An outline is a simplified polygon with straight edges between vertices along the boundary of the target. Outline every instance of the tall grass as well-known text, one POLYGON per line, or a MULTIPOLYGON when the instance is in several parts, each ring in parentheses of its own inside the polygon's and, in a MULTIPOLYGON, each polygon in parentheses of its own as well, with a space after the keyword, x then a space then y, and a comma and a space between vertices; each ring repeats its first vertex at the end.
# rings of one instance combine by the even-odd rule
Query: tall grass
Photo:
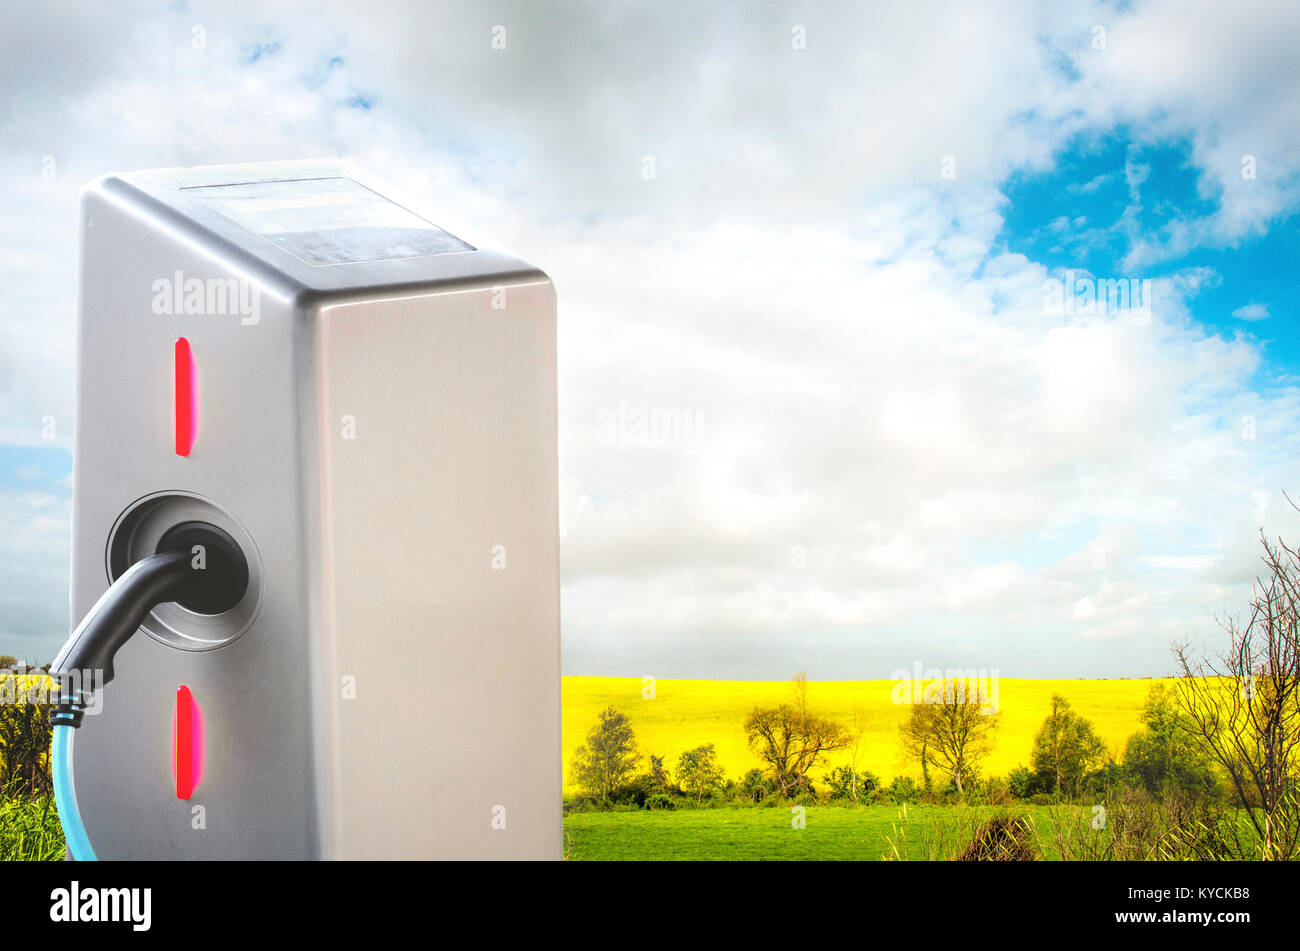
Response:
POLYGON ((1076 861, 1251 861, 1270 857, 1243 808, 1215 801, 1194 800, 1174 794, 1159 798, 1130 789, 1103 805, 1087 807, 1063 805, 1050 807, 1054 848, 1064 860, 1076 861))
POLYGON ((48 689, 52 682, 43 675, 0 675, 0 792, 0 860, 35 861, 61 860, 64 854, 64 839, 53 799, 50 769, 51 728, 49 724, 48 689))
POLYGON ((886 846, 882 859, 895 861, 912 860, 943 861, 959 859, 974 860, 1026 860, 1038 857, 1043 850, 1033 812, 1041 809, 1009 809, 1000 805, 964 805, 919 809, 903 804, 884 839, 886 846))
POLYGON ((64 858, 65 842, 53 799, 48 796, 38 799, 9 799, 0 792, 0 861, 56 861, 64 858))

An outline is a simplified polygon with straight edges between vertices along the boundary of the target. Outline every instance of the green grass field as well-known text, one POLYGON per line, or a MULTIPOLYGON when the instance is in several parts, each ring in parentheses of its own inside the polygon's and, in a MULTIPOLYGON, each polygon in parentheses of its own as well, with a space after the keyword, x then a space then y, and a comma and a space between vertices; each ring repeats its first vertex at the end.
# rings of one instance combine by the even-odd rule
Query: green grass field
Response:
POLYGON ((32 801, 16 801, 0 798, 0 861, 60 861, 64 854, 64 837, 52 800, 32 801))
MULTIPOLYGON (((794 691, 789 681, 656 680, 653 699, 644 699, 642 679, 570 676, 563 678, 563 754, 566 771, 566 791, 573 793, 566 770, 576 747, 583 742, 602 709, 612 704, 629 717, 642 753, 662 756, 671 771, 681 752, 706 743, 715 743, 720 764, 732 779, 760 765, 747 746, 742 726, 745 716, 757 705, 772 705, 790 700, 794 691)), ((1140 727, 1139 716, 1149 690, 1158 680, 1050 680, 1000 679, 997 700, 1002 715, 993 750, 982 766, 983 775, 1004 775, 1018 765, 1027 765, 1034 736, 1047 714, 1051 695, 1062 693, 1077 712, 1091 721, 1117 758, 1129 736, 1140 727)), ((909 708, 892 700, 895 681, 815 681, 808 684, 808 704, 814 712, 850 723, 856 711, 866 718, 866 727, 858 755, 858 769, 870 769, 887 782, 896 775, 917 775, 917 765, 902 756, 898 730, 909 708)), ((830 765, 848 762, 848 752, 831 756, 830 765)))
MULTIPOLYGON (((949 859, 970 841, 976 825, 996 810, 959 806, 811 806, 806 809, 804 829, 793 828, 790 807, 742 807, 660 812, 590 812, 565 816, 566 857, 573 860, 814 860, 949 859)), ((1031 816, 1044 858, 1054 858, 1052 807, 1019 807, 1014 811, 1031 816)))

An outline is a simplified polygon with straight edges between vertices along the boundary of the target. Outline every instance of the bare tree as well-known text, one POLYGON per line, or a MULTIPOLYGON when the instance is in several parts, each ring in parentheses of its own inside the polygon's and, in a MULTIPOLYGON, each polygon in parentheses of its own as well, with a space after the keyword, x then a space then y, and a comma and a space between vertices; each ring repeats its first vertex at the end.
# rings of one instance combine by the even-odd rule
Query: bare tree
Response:
POLYGON ((868 717, 855 701, 853 708, 852 720, 847 732, 847 743, 851 751, 850 766, 851 773, 850 786, 850 794, 853 801, 857 803, 859 781, 858 766, 862 741, 869 723, 868 717))
POLYGON ((808 711, 806 674, 800 673, 794 676, 794 702, 771 708, 755 708, 746 719, 744 728, 751 749, 768 766, 780 792, 787 796, 807 787, 807 775, 829 752, 846 748, 848 736, 843 726, 832 720, 813 715, 808 711))
POLYGON ((951 775, 959 793, 964 795, 964 780, 981 757, 991 749, 993 736, 1000 714, 987 712, 985 700, 976 683, 960 679, 946 679, 920 703, 913 703, 911 713, 901 728, 903 746, 908 753, 921 759, 924 770, 930 762, 951 775))
POLYGON ((1241 857, 1284 859, 1295 858, 1300 840, 1300 648, 1296 634, 1300 606, 1300 554, 1279 538, 1274 544, 1261 532, 1265 573, 1254 582, 1244 624, 1239 616, 1219 619, 1230 640, 1226 650, 1214 657, 1194 657, 1189 643, 1175 644, 1174 653, 1179 667, 1178 694, 1188 731, 1226 773, 1235 799, 1258 839, 1255 847, 1241 841, 1234 822, 1228 834, 1241 857))
POLYGON ((808 710, 808 681, 806 672, 800 671, 793 675, 792 680, 794 704, 799 713, 807 715, 808 710))

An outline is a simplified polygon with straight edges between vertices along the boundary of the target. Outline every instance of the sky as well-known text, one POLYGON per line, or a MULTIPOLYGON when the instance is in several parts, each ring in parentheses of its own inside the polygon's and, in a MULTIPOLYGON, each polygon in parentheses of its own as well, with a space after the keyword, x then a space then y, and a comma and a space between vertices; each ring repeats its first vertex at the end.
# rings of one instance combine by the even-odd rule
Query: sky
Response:
POLYGON ((900 668, 986 669, 1007 677, 1137 677, 1171 672, 1171 642, 1223 643, 1217 619, 1241 611, 1259 569, 1259 532, 1300 539, 1295 460, 1300 457, 1300 340, 1296 259, 1300 198, 1300 6, 1292 2, 1053 2, 648 4, 207 2, 8 4, 0 15, 0 421, 0 653, 48 661, 67 634, 77 197, 86 181, 111 170, 341 156, 512 248, 552 276, 559 296, 563 663, 566 674, 715 678, 885 679, 900 668))

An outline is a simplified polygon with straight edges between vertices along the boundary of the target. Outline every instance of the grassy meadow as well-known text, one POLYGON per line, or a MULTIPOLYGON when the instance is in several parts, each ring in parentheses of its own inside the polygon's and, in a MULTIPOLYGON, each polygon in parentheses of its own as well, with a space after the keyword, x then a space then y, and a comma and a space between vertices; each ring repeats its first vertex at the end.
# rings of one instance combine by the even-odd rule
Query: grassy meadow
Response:
MULTIPOLYGON (((563 678, 563 755, 566 768, 566 793, 572 793, 567 769, 574 751, 597 720, 599 711, 612 704, 632 722, 641 753, 662 756, 671 771, 681 752, 709 742, 715 743, 719 763, 731 779, 761 765, 749 750, 742 727, 745 717, 756 706, 791 701, 794 695, 791 681, 655 680, 654 699, 643 699, 641 678, 567 676, 563 678)), ((1019 765, 1028 765, 1033 738, 1048 713, 1050 696, 1063 694, 1078 714, 1092 721, 1098 733, 1118 758, 1128 737, 1138 729, 1140 712, 1151 686, 1162 681, 1149 679, 1079 680, 1000 679, 998 686, 1001 721, 993 750, 981 766, 983 775, 1003 775, 1019 765)), ((856 711, 867 721, 858 754, 858 769, 873 771, 887 782, 895 775, 920 775, 917 764, 902 757, 898 730, 909 708, 891 701, 896 681, 809 681, 808 706, 818 714, 851 723, 856 711)), ((830 755, 830 765, 850 762, 848 751, 830 755)))
MULTIPOLYGON (((803 814, 804 828, 795 828, 790 808, 784 805, 770 808, 733 807, 696 810, 591 812, 567 815, 565 822, 565 858, 580 861, 649 860, 812 860, 929 860, 949 858, 969 840, 977 824, 995 811, 962 806, 932 805, 808 806, 803 814)), ((1057 819, 1056 807, 1027 806, 1020 810, 1029 816, 1044 858, 1056 858, 1053 828, 1057 819)))

